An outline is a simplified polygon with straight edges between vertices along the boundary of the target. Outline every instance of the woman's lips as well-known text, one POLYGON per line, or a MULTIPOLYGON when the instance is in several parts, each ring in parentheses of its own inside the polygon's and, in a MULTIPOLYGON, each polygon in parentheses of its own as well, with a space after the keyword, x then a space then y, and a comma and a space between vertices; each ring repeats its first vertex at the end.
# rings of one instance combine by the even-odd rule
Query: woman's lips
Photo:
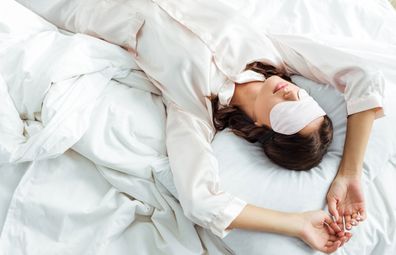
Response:
POLYGON ((276 85, 274 91, 273 89, 273 94, 275 94, 275 93, 288 85, 286 82, 281 82, 276 85))

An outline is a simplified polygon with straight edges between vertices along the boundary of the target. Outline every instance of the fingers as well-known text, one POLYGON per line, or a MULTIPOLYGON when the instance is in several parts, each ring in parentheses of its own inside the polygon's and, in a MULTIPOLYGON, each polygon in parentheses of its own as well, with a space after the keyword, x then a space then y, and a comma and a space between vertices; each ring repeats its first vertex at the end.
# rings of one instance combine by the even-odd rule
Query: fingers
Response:
POLYGON ((367 219, 367 215, 365 209, 363 208, 359 210, 358 215, 358 221, 365 221, 363 220, 367 219))
POLYGON ((359 221, 360 222, 364 220, 366 216, 364 208, 359 210, 361 211, 354 212, 350 214, 344 214, 345 222, 345 226, 347 230, 351 230, 353 226, 354 227, 355 227, 359 225, 359 221), (360 212, 363 212, 363 217, 360 212))
MULTIPOLYGON (((342 231, 342 230, 337 223, 333 221, 330 217, 327 216, 325 219, 325 222, 328 228, 330 234, 335 235, 335 234, 339 235, 342 231)), ((340 235, 342 236, 344 235, 342 234, 340 235)))
MULTIPOLYGON (((351 222, 352 226, 357 226, 359 223, 358 217, 358 213, 353 213, 351 217, 351 222)), ((359 218, 360 220, 360 217, 359 218)))
POLYGON ((326 217, 325 220, 325 225, 326 225, 329 232, 329 234, 338 236, 339 237, 340 237, 344 236, 345 232, 344 227, 342 222, 342 218, 338 218, 340 219, 336 222, 329 217, 326 217))
MULTIPOLYGON (((335 252, 338 248, 343 246, 343 245, 349 241, 352 236, 352 233, 348 232, 344 232, 344 227, 343 223, 344 217, 339 218, 338 222, 334 222, 330 217, 325 217, 325 221, 324 223, 329 233, 329 237, 325 247, 321 250, 326 253, 331 253, 335 252)), ((357 215, 355 215, 355 220, 357 217, 357 215)))
POLYGON ((325 246, 330 247, 334 245, 335 241, 328 241, 325 246))
POLYGON ((334 242, 338 240, 337 236, 333 235, 330 235, 329 237, 329 241, 330 241, 334 242))
POLYGON ((339 217, 338 221, 336 222, 335 222, 339 228, 340 230, 341 231, 336 234, 340 237, 341 237, 345 235, 345 227, 343 221, 343 217, 339 217))
POLYGON ((342 247, 348 240, 349 239, 345 236, 342 237, 338 240, 342 242, 341 243, 339 247, 342 247))
POLYGON ((359 221, 357 220, 357 216, 354 218, 352 214, 351 220, 351 224, 354 228, 355 227, 359 225, 359 221))
POLYGON ((332 227, 330 227, 326 222, 325 225, 328 232, 331 236, 336 235, 336 233, 332 227))
POLYGON ((345 235, 347 239, 346 242, 348 242, 351 238, 353 234, 350 232, 346 232, 345 235))
POLYGON ((345 215, 338 218, 337 222, 334 222, 331 217, 327 215, 324 220, 324 223, 329 234, 328 242, 326 245, 328 251, 335 249, 334 243, 338 241, 340 242, 337 248, 341 247, 351 239, 352 235, 353 234, 346 230, 351 230, 353 226, 357 226, 359 222, 358 220, 363 218, 359 212, 355 212, 350 215, 345 215))
MULTIPOLYGON (((341 243, 340 243, 339 247, 341 247, 351 239, 352 235, 353 234, 349 232, 345 232, 345 236, 342 237, 338 239, 341 243)), ((329 238, 330 242, 333 238, 329 238)))
POLYGON ((329 243, 328 241, 329 245, 326 244, 326 245, 323 249, 322 251, 326 253, 332 253, 338 249, 341 243, 341 241, 335 241, 337 242, 329 243))
POLYGON ((331 251, 328 250, 333 250, 330 252, 333 252, 334 251, 338 248, 343 246, 343 245, 349 241, 352 235, 351 233, 347 232, 346 235, 340 238, 336 236, 332 235, 330 235, 328 240, 325 246, 326 248, 330 248, 324 252, 329 252, 331 251), (334 250, 332 249, 336 247, 336 249, 334 250), (336 244, 338 245, 335 245, 336 244))
POLYGON ((345 222, 345 226, 347 230, 350 230, 352 228, 351 219, 352 221, 351 215, 346 215, 344 216, 345 222))
POLYGON ((331 215, 333 215, 335 217, 335 221, 337 221, 339 218, 339 214, 337 208, 337 200, 333 198, 328 198, 328 209, 331 215))

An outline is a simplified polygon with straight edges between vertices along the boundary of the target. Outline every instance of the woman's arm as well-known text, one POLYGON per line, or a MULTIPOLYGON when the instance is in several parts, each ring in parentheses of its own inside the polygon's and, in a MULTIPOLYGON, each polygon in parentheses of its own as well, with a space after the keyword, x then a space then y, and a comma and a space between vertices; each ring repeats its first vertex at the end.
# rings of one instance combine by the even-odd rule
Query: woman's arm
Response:
POLYGON ((181 110, 174 103, 168 102, 167 107, 167 148, 175 185, 185 215, 195 223, 210 230, 219 237, 223 237, 233 228, 276 233, 300 238, 315 249, 327 252, 333 251, 350 237, 344 235, 338 225, 332 222, 327 214, 322 211, 310 212, 297 214, 291 213, 284 213, 248 205, 243 201, 221 190, 218 174, 218 165, 210 144, 212 137, 212 128, 200 118, 188 112, 181 110), (332 226, 327 227, 324 222, 332 226), (337 236, 336 232, 341 234, 337 236))
POLYGON ((212 149, 211 142, 214 134, 214 130, 202 115, 201 119, 196 115, 181 109, 175 103, 167 102, 167 117, 166 140, 168 155, 174 182, 183 211, 187 218, 199 225, 210 230, 216 235, 222 238, 229 232, 226 228, 240 213, 246 205, 246 202, 222 190, 218 170, 218 163, 212 149))
POLYGON ((227 229, 237 228, 258 231, 268 232, 300 238, 312 248, 327 253, 333 252, 351 237, 349 233, 346 237, 337 224, 332 221, 328 214, 322 211, 315 211, 300 213, 290 213, 282 212, 261 208, 251 205, 247 205, 238 216, 230 225, 227 229))
POLYGON ((365 152, 375 115, 376 108, 350 115, 347 122, 347 131, 343 155, 336 178, 334 180, 328 192, 327 199, 330 213, 335 216, 338 221, 340 216, 345 216, 347 230, 350 229, 353 225, 357 225, 359 221, 366 218, 364 196, 361 187, 361 180, 362 166, 365 152), (358 211, 360 215, 359 218, 358 211))
POLYGON ((132 1, 124 0, 116 0, 112 1, 100 0, 87 0, 83 1, 77 0, 54 0, 50 1, 42 0, 16 0, 18 2, 44 18, 58 27, 76 33, 81 33, 86 34, 103 39, 109 42, 123 47, 127 49, 134 49, 136 45, 136 39, 135 35, 143 23, 142 19, 135 14, 132 1))
POLYGON ((314 39, 303 36, 283 35, 271 37, 282 56, 288 68, 291 73, 298 73, 308 78, 327 84, 331 84, 344 94, 348 114, 347 131, 343 154, 337 175, 330 188, 327 197, 330 212, 340 221, 344 215, 348 228, 358 223, 358 211, 361 215, 361 220, 366 217, 365 211, 364 198, 361 187, 361 174, 364 155, 374 119, 383 116, 383 104, 385 81, 384 76, 389 72, 389 68, 379 61, 382 52, 377 45, 366 42, 361 46, 370 45, 371 52, 375 52, 379 54, 365 55, 360 54, 359 46, 353 38, 344 38, 340 39, 328 37, 314 39))
POLYGON ((347 130, 345 143, 343 155, 339 168, 338 175, 355 176, 360 177, 361 175, 362 165, 366 148, 370 134, 371 130, 375 117, 375 113, 377 109, 371 109, 369 110, 350 115, 347 121, 347 130))

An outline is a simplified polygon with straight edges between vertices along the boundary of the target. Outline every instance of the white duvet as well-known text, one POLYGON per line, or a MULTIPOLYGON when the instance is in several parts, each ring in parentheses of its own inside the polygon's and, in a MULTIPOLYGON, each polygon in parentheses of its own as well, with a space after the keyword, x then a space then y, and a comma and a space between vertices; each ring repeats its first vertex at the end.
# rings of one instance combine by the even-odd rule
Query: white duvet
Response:
POLYGON ((168 168, 164 140, 165 112, 161 97, 143 73, 139 71, 128 53, 117 46, 85 35, 63 35, 52 25, 13 1, 1 1, 0 6, 0 121, 0 254, 95 254, 201 254, 208 248, 221 255, 223 247, 218 247, 202 232, 202 243, 192 223, 186 219, 178 203, 155 178, 156 173, 168 168))
MULTIPOLYGON (((65 35, 58 32, 55 27, 13 1, 0 2, 0 255, 39 254, 174 254, 230 254, 232 249, 236 254, 309 254, 315 253, 298 239, 270 234, 236 230, 231 232, 223 242, 186 219, 173 194, 177 196, 167 160, 164 139, 165 110, 158 91, 138 68, 127 53, 118 47, 84 35, 65 35)), ((341 154, 345 130, 345 108, 342 97, 330 87, 313 83, 296 75, 293 80, 316 97, 335 123, 335 140, 321 165, 309 172, 300 173, 281 170, 266 159, 259 148, 238 138, 226 131, 219 134, 213 144, 220 163, 220 176, 225 189, 253 204, 286 211, 301 211, 325 207, 325 194, 336 171, 341 154)), ((396 138, 392 127, 396 123, 395 104, 388 100, 388 116, 375 122, 364 166, 364 179, 370 219, 354 231, 355 237, 337 254, 394 254, 396 250, 396 202, 392 196, 396 190, 392 184, 396 182, 396 138)), ((380 34, 394 40, 393 34, 385 30, 380 34)), ((376 11, 389 10, 381 1, 376 11)), ((395 86, 387 91, 388 96, 396 93, 395 86)))

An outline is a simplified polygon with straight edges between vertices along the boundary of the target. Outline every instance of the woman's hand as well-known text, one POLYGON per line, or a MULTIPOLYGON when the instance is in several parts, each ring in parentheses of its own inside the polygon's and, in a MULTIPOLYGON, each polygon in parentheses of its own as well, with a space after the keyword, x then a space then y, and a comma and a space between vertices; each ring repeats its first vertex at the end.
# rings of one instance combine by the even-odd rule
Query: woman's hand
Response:
POLYGON ((282 212, 258 207, 248 204, 237 217, 228 227, 228 230, 236 228, 274 233, 300 238, 312 248, 323 252, 330 253, 334 252, 337 248, 341 246, 350 239, 351 233, 343 231, 343 227, 340 227, 337 223, 332 221, 330 215, 321 210, 301 213, 296 213, 282 212))
POLYGON ((297 236, 301 239, 312 248, 319 251, 327 253, 331 253, 335 251, 351 238, 351 233, 344 233, 335 222, 333 222, 329 215, 323 211, 319 210, 320 211, 311 211, 298 214, 301 221, 298 223, 299 227, 299 231, 297 236))
POLYGON ((346 218, 345 219, 345 225, 348 230, 352 228, 352 226, 357 226, 359 222, 367 218, 366 217, 364 195, 362 191, 360 177, 354 176, 338 175, 333 181, 327 195, 327 199, 329 211, 336 219, 339 223, 342 217, 346 218))
POLYGON ((366 219, 365 204, 364 197, 361 186, 361 178, 364 155, 377 109, 377 108, 349 115, 347 122, 347 130, 343 154, 336 178, 333 181, 327 195, 328 208, 331 214, 336 217, 337 221, 340 222, 344 216, 346 228, 350 229, 353 225, 357 225, 359 221, 366 219))

